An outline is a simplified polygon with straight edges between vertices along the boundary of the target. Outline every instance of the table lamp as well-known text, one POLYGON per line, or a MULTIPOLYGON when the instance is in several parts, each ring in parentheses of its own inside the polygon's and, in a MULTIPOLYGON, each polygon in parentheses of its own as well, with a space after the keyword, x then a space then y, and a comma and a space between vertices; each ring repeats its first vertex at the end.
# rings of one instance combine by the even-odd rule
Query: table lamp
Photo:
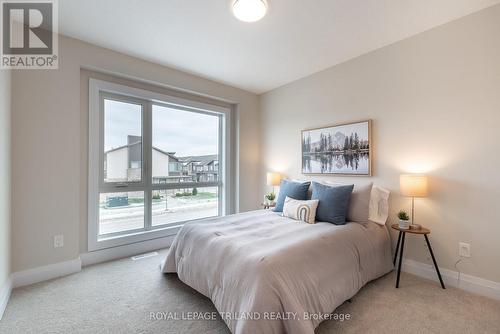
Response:
POLYGON ((267 174, 267 185, 273 187, 273 193, 275 193, 275 187, 280 185, 281 177, 281 176, 279 173, 269 172, 267 174))
POLYGON ((419 225, 414 225, 414 203, 415 197, 426 197, 427 195, 428 187, 427 176, 423 175, 415 174, 409 174, 405 175, 400 175, 400 189, 401 195, 412 198, 412 224, 414 228, 419 228, 419 225))

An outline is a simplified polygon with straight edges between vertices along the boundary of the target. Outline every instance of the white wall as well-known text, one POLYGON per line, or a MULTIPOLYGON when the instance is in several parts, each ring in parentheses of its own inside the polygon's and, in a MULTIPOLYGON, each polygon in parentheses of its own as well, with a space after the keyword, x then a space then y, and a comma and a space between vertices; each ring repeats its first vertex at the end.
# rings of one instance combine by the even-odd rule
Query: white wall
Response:
MULTIPOLYGON (((410 209, 410 200, 399 196, 399 174, 409 172, 426 172, 430 178, 430 197, 416 200, 416 221, 432 229, 431 240, 440 265, 455 270, 454 264, 458 257, 458 241, 470 242, 472 257, 463 261, 458 268, 468 274, 500 282, 500 227, 497 207, 500 202, 500 133, 500 5, 491 8, 439 27, 297 81, 263 95, 261 101, 264 170, 277 170, 291 177, 309 179, 301 174, 300 130, 363 119, 373 119, 374 178, 336 177, 338 181, 361 183, 373 181, 392 190, 390 223, 395 222, 395 212, 401 208, 410 209)), ((407 257, 418 261, 431 263, 422 237, 408 237, 407 257)), ((334 179, 327 176, 320 176, 315 179, 334 179)))
POLYGON ((258 181, 260 154, 258 97, 250 93, 176 70, 157 65, 73 39, 61 37, 59 43, 60 69, 52 71, 14 71, 12 80, 13 88, 13 174, 13 223, 12 258, 13 272, 76 258, 82 252, 86 252, 87 200, 87 138, 88 116, 88 84, 89 72, 80 70, 85 67, 108 75, 91 74, 98 79, 114 75, 114 81, 142 87, 148 85, 159 91, 171 90, 175 87, 187 92, 194 92, 206 99, 214 99, 235 105, 235 117, 245 126, 237 127, 237 144, 240 151, 234 162, 236 174, 237 187, 242 190, 234 199, 236 207, 243 211, 258 207, 260 198, 258 181), (65 243, 63 248, 53 249, 53 235, 64 233, 65 243))
POLYGON ((10 244, 11 234, 11 141, 11 71, 0 70, 0 294, 10 274, 11 268, 11 248, 10 244))

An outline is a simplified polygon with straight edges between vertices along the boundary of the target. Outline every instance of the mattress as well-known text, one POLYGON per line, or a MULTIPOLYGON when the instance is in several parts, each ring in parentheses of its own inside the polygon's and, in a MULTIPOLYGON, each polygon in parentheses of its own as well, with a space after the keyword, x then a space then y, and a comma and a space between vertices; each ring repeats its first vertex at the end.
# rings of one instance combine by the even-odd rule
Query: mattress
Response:
POLYGON ((338 225, 320 222, 309 224, 290 219, 268 210, 259 210, 239 214, 187 223, 181 228, 173 243, 162 267, 163 273, 177 273, 180 280, 211 299, 232 333, 313 333, 315 328, 346 300, 352 297, 368 282, 385 274, 393 269, 389 237, 386 227, 369 222, 338 225))

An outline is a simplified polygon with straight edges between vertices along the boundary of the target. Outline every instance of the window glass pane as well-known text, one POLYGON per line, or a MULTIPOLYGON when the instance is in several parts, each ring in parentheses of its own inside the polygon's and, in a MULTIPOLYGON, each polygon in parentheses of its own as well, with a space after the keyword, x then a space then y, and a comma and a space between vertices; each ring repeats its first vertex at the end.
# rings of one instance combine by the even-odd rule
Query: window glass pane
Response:
POLYGON ((157 226, 196 219, 218 216, 218 187, 204 187, 202 188, 184 188, 164 190, 157 190, 153 191, 152 208, 152 225, 157 226))
POLYGON ((142 106, 135 104, 105 99, 104 102, 104 182, 134 182, 141 181, 142 177, 142 106))
POLYGON ((144 228, 144 192, 125 192, 121 193, 101 193, 99 203, 99 235, 103 235, 111 233, 122 232, 131 230, 144 228))
POLYGON ((157 105, 153 105, 152 114, 152 173, 153 183, 211 182, 219 180, 219 117, 215 115, 209 115, 175 109, 157 105))

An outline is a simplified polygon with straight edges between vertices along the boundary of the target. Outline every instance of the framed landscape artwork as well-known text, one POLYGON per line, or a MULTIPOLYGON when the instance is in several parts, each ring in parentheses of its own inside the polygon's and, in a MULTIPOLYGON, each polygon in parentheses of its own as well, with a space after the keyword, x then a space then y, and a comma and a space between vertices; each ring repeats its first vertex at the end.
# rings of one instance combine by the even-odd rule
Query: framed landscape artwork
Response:
POLYGON ((372 176, 372 171, 371 120, 367 120, 354 123, 342 124, 321 128, 302 130, 302 174, 327 174, 372 176))

